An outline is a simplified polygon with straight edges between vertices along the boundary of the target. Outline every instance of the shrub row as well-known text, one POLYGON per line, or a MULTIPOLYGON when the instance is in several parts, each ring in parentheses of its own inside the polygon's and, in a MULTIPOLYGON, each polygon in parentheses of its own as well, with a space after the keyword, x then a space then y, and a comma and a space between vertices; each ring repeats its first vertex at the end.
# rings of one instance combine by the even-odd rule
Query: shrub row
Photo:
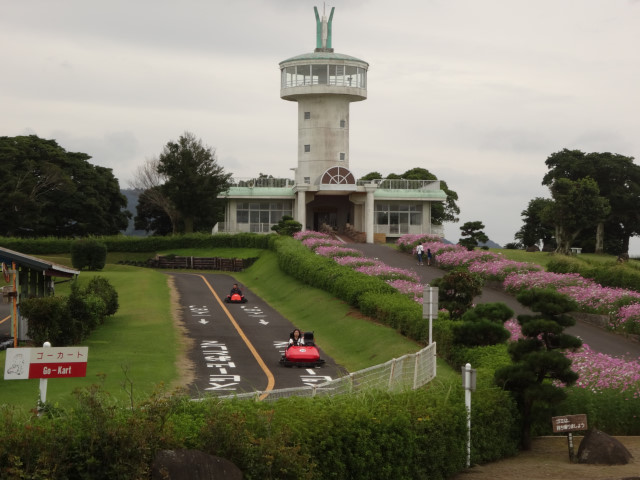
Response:
POLYGON ((69 296, 35 297, 23 300, 20 306, 22 315, 29 319, 28 335, 36 345, 42 345, 46 340, 57 346, 62 346, 78 344, 90 334, 96 327, 104 322, 106 317, 115 314, 118 309, 118 296, 116 291, 106 278, 94 277, 83 289, 74 282, 69 296))
MULTIPOLYGON (((133 237, 118 235, 119 236, 90 237, 106 246, 108 252, 154 252, 180 248, 268 248, 270 238, 276 235, 240 234, 218 234, 214 235, 201 233, 196 234, 180 235, 160 237, 133 237)), ((0 246, 9 249, 27 254, 65 254, 70 253, 72 243, 76 240, 51 237, 28 239, 12 237, 0 237, 0 246)))
POLYGON ((640 291, 640 272, 634 270, 623 264, 605 264, 591 265, 577 259, 569 258, 557 258, 548 262, 547 267, 547 271, 557 273, 576 273, 585 278, 591 279, 603 286, 608 287, 628 289, 636 291, 640 291))
MULTIPOLYGON (((422 390, 393 394, 374 392, 358 397, 349 396, 282 399, 273 404, 245 401, 221 401, 214 399, 191 403, 187 397, 158 395, 133 409, 124 409, 117 405, 97 386, 76 392, 77 405, 68 411, 55 409, 43 417, 25 418, 7 407, 0 407, 0 472, 3 478, 48 478, 134 479, 147 478, 154 455, 160 449, 195 449, 231 460, 242 470, 246 479, 358 479, 381 478, 408 479, 444 479, 463 469, 466 461, 466 414, 461 386, 435 386, 428 391, 422 390)), ((514 454, 515 438, 512 403, 506 394, 496 389, 481 389, 474 396, 474 428, 472 432, 472 462, 482 463, 514 454)))

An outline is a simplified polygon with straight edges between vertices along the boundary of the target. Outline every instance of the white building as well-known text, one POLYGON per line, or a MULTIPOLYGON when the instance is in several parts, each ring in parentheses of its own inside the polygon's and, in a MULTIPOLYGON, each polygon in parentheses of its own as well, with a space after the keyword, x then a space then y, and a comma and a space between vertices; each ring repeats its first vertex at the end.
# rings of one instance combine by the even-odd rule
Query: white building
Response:
POLYGON ((332 47, 332 20, 335 7, 328 18, 320 18, 316 7, 316 47, 313 52, 299 55, 280 62, 281 78, 280 98, 298 103, 298 157, 294 180, 266 178, 236 180, 224 197, 228 200, 224 222, 218 225, 221 232, 249 232, 270 233, 272 227, 285 215, 293 216, 306 229, 320 230, 328 227, 339 233, 347 231, 364 232, 364 238, 368 244, 387 237, 398 237, 407 233, 443 235, 442 225, 431 225, 431 206, 433 202, 445 202, 446 194, 440 188, 440 181, 404 180, 385 180, 364 181, 356 180, 350 169, 349 138, 349 103, 366 100, 368 63, 352 56, 336 53, 332 47))

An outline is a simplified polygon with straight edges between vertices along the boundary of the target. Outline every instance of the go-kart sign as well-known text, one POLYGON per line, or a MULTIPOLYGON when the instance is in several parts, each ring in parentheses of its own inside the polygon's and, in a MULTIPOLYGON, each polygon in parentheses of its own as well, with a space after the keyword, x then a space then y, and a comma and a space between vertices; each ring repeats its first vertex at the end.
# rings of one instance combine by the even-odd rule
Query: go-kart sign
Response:
POLYGON ((45 347, 41 348, 7 348, 4 378, 5 380, 20 379, 32 379, 37 378, 41 379, 56 378, 85 377, 86 373, 88 353, 88 347, 45 347))

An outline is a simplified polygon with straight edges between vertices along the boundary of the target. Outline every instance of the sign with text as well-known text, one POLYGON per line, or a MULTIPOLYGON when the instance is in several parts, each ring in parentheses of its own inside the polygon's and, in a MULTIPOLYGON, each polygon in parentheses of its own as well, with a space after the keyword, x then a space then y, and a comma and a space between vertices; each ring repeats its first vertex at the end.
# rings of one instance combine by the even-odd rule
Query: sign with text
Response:
POLYGON ((579 414, 577 415, 570 415, 564 416, 552 417, 552 424, 554 433, 561 433, 579 431, 587 430, 587 414, 579 414))
POLYGON ((40 348, 7 348, 4 377, 5 380, 20 379, 30 379, 37 378, 41 379, 56 378, 85 377, 86 373, 88 353, 88 347, 44 347, 40 348))

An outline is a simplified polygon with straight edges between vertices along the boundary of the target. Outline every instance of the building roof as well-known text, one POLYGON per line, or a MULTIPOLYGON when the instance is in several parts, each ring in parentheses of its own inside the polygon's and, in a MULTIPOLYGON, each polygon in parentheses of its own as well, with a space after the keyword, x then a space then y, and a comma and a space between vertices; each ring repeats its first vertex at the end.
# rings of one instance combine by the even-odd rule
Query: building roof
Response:
POLYGON ((368 62, 365 61, 352 56, 347 55, 333 52, 311 52, 309 53, 301 54, 290 58, 279 63, 281 66, 286 63, 298 61, 319 60, 334 60, 354 62, 360 63, 369 66, 368 62))
POLYGON ((39 258, 20 253, 12 250, 0 247, 0 262, 4 262, 9 267, 13 261, 19 265, 29 268, 33 270, 42 271, 45 276, 60 277, 70 277, 74 275, 79 275, 80 271, 39 258))

